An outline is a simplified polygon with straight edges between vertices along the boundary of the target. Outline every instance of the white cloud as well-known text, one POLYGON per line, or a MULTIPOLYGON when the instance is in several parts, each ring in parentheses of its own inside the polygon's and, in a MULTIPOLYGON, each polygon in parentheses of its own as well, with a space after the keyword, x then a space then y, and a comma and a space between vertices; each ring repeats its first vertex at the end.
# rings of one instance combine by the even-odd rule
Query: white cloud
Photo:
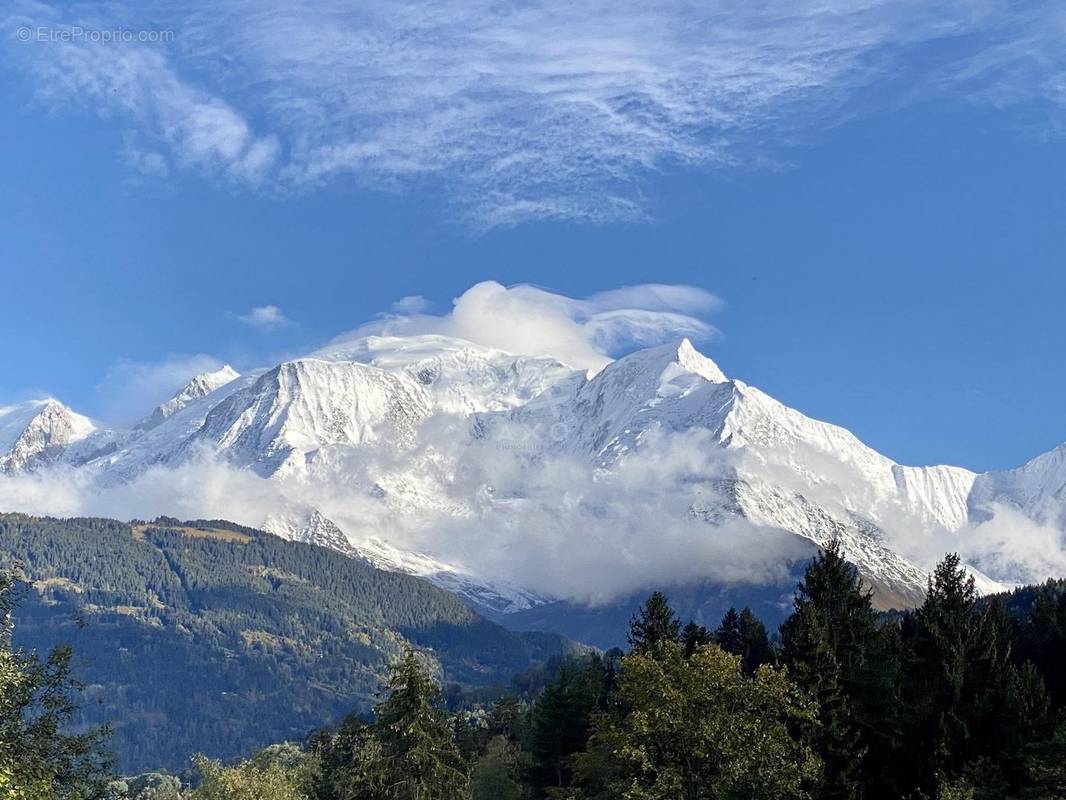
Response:
MULTIPOLYGON (((179 165, 225 176, 239 183, 257 183, 277 160, 279 145, 275 136, 256 137, 244 117, 228 102, 181 79, 167 51, 158 47, 119 42, 60 41, 22 42, 13 55, 36 76, 35 100, 46 105, 92 109, 104 116, 116 115, 139 128, 147 138, 169 148, 179 165)), ((33 30, 67 30, 75 23, 87 30, 129 29, 132 22, 128 13, 114 19, 101 16, 73 20, 42 3, 26 3, 19 6, 20 14, 11 13, 1 24, 8 39, 16 40, 12 32, 20 25, 27 25, 33 30)), ((158 171, 158 161, 153 158, 151 168, 158 171)), ((135 166, 143 166, 143 160, 135 160, 135 166)))
POLYGON ((343 474, 326 470, 303 479, 292 475, 268 479, 220 462, 205 451, 178 466, 155 465, 128 484, 96 484, 91 473, 61 469, 0 477, 0 509, 64 516, 92 515, 148 519, 164 514, 187 518, 223 518, 261 528, 271 516, 287 517, 317 506, 356 540, 376 536, 398 547, 415 549, 486 576, 552 595, 596 604, 653 587, 682 585, 705 580, 731 584, 781 584, 789 579, 789 567, 812 554, 810 543, 789 534, 736 520, 717 527, 694 519, 687 511, 693 501, 706 501, 715 493, 714 480, 724 467, 720 449, 710 446, 704 433, 653 440, 620 469, 608 475, 594 473, 585 463, 560 457, 537 464, 488 440, 469 444, 442 420, 422 430, 420 448, 453 466, 419 480, 425 490, 437 479, 450 505, 404 512, 365 490, 378 479, 386 482, 401 463, 394 447, 365 447, 349 454, 343 474))
POLYGON ((237 320, 246 325, 265 331, 269 331, 293 325, 294 323, 286 317, 278 306, 269 304, 264 306, 253 307, 248 313, 234 316, 237 320))
POLYGON ((643 284, 595 294, 583 299, 572 298, 527 284, 506 287, 495 281, 484 281, 471 287, 453 301, 451 312, 441 316, 413 313, 394 314, 335 339, 339 342, 372 334, 389 335, 437 334, 450 336, 515 353, 533 353, 551 356, 571 366, 597 370, 621 351, 686 336, 704 339, 718 332, 699 316, 715 311, 722 303, 710 292, 691 286, 643 284))
POLYGON ((33 78, 38 99, 50 106, 90 108, 138 126, 146 138, 170 149, 174 162, 244 185, 306 190, 337 180, 382 186, 433 186, 447 192, 473 225, 482 228, 534 219, 574 219, 590 222, 645 218, 650 207, 641 187, 649 175, 672 168, 712 168, 764 162, 801 133, 822 130, 857 114, 936 96, 966 97, 1000 106, 1035 101, 1060 110, 1066 105, 1061 9, 1041 5, 1024 8, 1006 0, 956 0, 935 4, 909 0, 660 3, 610 2, 513 4, 476 0, 450 0, 432 5, 394 0, 359 6, 337 0, 240 0, 193 3, 53 7, 28 1, 14 7, 3 24, 11 59, 33 78), (76 23, 88 28, 172 29, 176 36, 170 44, 18 43, 12 31, 21 24, 62 26, 76 23))
POLYGON ((157 362, 140 362, 124 359, 115 363, 95 389, 95 399, 98 415, 109 421, 130 422, 143 416, 153 408, 171 397, 196 375, 217 370, 223 366, 223 362, 211 356, 203 354, 172 354, 157 362))
POLYGON ((968 523, 957 531, 941 534, 924 543, 927 550, 937 549, 941 553, 956 550, 963 559, 994 579, 1010 584, 1039 583, 1050 577, 1066 576, 1066 535, 1060 525, 1044 523, 1031 519, 1015 508, 997 502, 981 508, 983 520, 968 523))

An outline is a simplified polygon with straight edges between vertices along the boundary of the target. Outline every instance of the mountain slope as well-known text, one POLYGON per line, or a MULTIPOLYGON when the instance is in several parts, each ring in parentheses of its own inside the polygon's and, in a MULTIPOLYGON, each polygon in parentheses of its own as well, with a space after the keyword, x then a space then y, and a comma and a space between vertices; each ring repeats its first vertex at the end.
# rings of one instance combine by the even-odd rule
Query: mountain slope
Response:
POLYGON ((990 503, 1002 503, 1015 508, 1037 523, 1051 525, 1061 529, 1066 523, 1066 443, 1033 459, 1016 469, 986 473, 978 477, 968 501, 972 514, 979 515, 990 503))
POLYGON ((44 649, 63 642, 76 646, 78 675, 89 687, 81 722, 119 721, 112 743, 123 771, 184 767, 194 751, 228 759, 275 741, 303 738, 309 731, 354 709, 365 711, 373 703, 389 665, 410 645, 422 651, 444 681, 472 685, 502 684, 529 665, 571 649, 569 643, 548 634, 518 635, 486 621, 450 594, 416 578, 384 571, 324 548, 294 542, 222 521, 186 523, 166 519, 132 525, 105 519, 59 520, 0 514, 0 568, 19 563, 34 588, 16 615, 17 643, 44 649))
MULTIPOLYGON (((991 502, 1004 504, 1061 529, 1066 501, 1066 448, 1041 456, 1018 470, 980 476, 956 466, 900 466, 838 426, 812 419, 724 372, 686 340, 633 352, 590 375, 543 356, 507 353, 446 336, 351 337, 268 369, 252 371, 186 401, 156 425, 112 435, 108 448, 89 448, 102 434, 42 446, 48 458, 7 457, 8 471, 35 470, 55 460, 85 470, 99 487, 124 486, 160 467, 199 470, 203 460, 269 480, 239 512, 241 520, 297 539, 323 535, 338 549, 394 570, 417 573, 499 612, 519 610, 560 596, 579 600, 585 587, 526 572, 495 547, 493 537, 508 537, 524 559, 536 556, 537 538, 556 530, 580 545, 582 532, 612 517, 618 540, 598 545, 628 570, 639 572, 647 558, 632 555, 644 525, 662 528, 658 535, 695 537, 693 547, 733 529, 782 530, 815 545, 837 537, 885 606, 914 604, 923 593, 928 572, 895 548, 902 539, 925 535, 936 541, 981 520, 991 502), (333 529, 309 535, 305 529, 318 513, 333 529)), ((739 568, 728 569, 725 581, 750 581, 739 568)), ((977 574, 983 591, 997 591, 1001 584, 977 574)), ((544 546, 572 557, 566 545, 553 540, 544 546)), ((684 562, 671 572, 697 579, 684 562)), ((20 421, 1 428, 22 434, 20 421)), ((629 592, 639 574, 616 591, 629 592)))

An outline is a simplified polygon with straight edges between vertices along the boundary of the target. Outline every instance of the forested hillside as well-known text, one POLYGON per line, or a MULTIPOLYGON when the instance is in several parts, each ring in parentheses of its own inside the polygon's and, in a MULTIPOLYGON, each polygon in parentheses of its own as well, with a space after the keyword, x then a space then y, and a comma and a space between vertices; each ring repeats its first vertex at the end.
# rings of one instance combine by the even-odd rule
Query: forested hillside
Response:
POLYGON ((377 570, 365 563, 322 548, 296 543, 221 521, 183 523, 170 519, 134 525, 106 519, 62 520, 0 514, 0 568, 18 566, 33 588, 22 599, 16 615, 16 644, 44 651, 56 644, 74 645, 76 676, 88 686, 78 723, 113 723, 112 747, 122 771, 185 767, 192 752, 228 759, 270 742, 303 738, 310 730, 353 710, 370 709, 389 667, 410 645, 428 654, 440 681, 471 686, 500 684, 532 664, 571 649, 568 642, 553 635, 512 633, 478 616, 457 598, 419 579, 377 570))

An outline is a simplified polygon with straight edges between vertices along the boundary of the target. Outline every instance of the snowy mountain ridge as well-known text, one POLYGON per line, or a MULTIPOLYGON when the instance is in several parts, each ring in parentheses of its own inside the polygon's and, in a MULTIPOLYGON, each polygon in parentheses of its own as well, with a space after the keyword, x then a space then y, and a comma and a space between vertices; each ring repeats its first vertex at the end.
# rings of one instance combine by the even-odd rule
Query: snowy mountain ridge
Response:
POLYGON ((238 372, 229 365, 225 365, 218 370, 197 375, 191 380, 170 399, 156 407, 150 416, 139 422, 136 428, 146 430, 157 426, 192 402, 209 394, 221 387, 240 377, 238 372))
MULTIPOLYGON (((603 519, 600 493, 621 480, 637 482, 618 496, 617 503, 671 503, 672 525, 700 524, 707 538, 733 522, 782 530, 816 545, 836 536, 887 606, 919 601, 928 572, 895 550, 895 532, 912 526, 950 532, 980 521, 991 503, 1005 503, 1041 524, 1062 525, 1066 506, 1066 444, 1014 470, 979 475, 955 466, 902 466, 867 446, 842 427, 812 419, 740 380, 731 379, 686 339, 630 353, 592 375, 544 356, 514 354, 443 336, 373 336, 339 341, 271 368, 239 375, 229 367, 197 377, 130 431, 107 430, 55 401, 0 408, 0 470, 12 474, 46 470, 56 463, 85 472, 101 487, 128 485, 153 468, 195 468, 205 454, 228 467, 268 480, 281 498, 274 509, 249 508, 241 521, 368 559, 382 567, 421 575, 498 612, 526 608, 549 599, 551 592, 530 588, 499 573, 503 556, 481 546, 456 563, 452 544, 473 529, 508 531, 520 540, 547 525, 582 527, 576 521, 603 519), (546 481, 563 468, 578 470, 557 491, 546 481), (661 466, 633 478, 628 471, 666 455, 661 466), (396 524, 408 532, 393 542, 387 529, 396 524), (577 499, 555 508, 570 491, 577 499)), ((1001 585, 978 574, 985 591, 1001 585)))

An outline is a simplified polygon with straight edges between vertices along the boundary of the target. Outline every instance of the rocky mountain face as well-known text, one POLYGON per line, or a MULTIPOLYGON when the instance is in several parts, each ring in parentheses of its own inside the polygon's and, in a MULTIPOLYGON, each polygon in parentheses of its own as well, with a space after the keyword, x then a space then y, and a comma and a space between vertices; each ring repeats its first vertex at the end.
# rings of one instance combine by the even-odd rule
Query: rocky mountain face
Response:
MULTIPOLYGON (((590 375, 547 357, 507 353, 440 336, 369 337, 333 344, 301 358, 239 376, 229 368, 197 378, 130 431, 107 430, 54 401, 0 409, 0 468, 9 473, 46 470, 57 464, 83 471, 101 488, 126 485, 154 468, 196 467, 205 457, 270 482, 281 500, 271 508, 249 507, 243 521, 295 539, 324 545, 391 570, 421 575, 499 615, 528 609, 554 599, 540 581, 499 577, 499 553, 483 564, 476 551, 460 561, 440 555, 456 549, 442 546, 472 528, 508 527, 535 506, 543 518, 566 524, 568 510, 537 493, 546 470, 561 464, 599 488, 624 485, 617 502, 642 494, 683 499, 685 520, 705 524, 708 538, 723 535, 735 523, 783 532, 814 546, 838 537, 885 607, 918 603, 928 578, 926 568, 899 553, 893 533, 904 528, 956 532, 983 519, 998 503, 1042 524, 1063 526, 1066 503, 1066 444, 1014 470, 979 475, 955 466, 902 466, 862 443, 844 428, 809 418, 740 380, 730 378, 687 340, 637 351, 590 375), (390 539, 388 528, 393 520, 428 520, 415 545, 390 539), (660 454, 659 468, 647 470, 648 454, 660 454)), ((581 499, 581 513, 600 519, 613 498, 581 499)), ((982 590, 996 591, 1002 584, 976 573, 982 590)))
POLYGON ((97 431, 96 425, 88 418, 74 412, 53 398, 39 401, 33 401, 16 406, 0 407, 0 471, 11 473, 35 469, 56 461, 80 449, 85 459, 90 455, 81 445, 97 431))

